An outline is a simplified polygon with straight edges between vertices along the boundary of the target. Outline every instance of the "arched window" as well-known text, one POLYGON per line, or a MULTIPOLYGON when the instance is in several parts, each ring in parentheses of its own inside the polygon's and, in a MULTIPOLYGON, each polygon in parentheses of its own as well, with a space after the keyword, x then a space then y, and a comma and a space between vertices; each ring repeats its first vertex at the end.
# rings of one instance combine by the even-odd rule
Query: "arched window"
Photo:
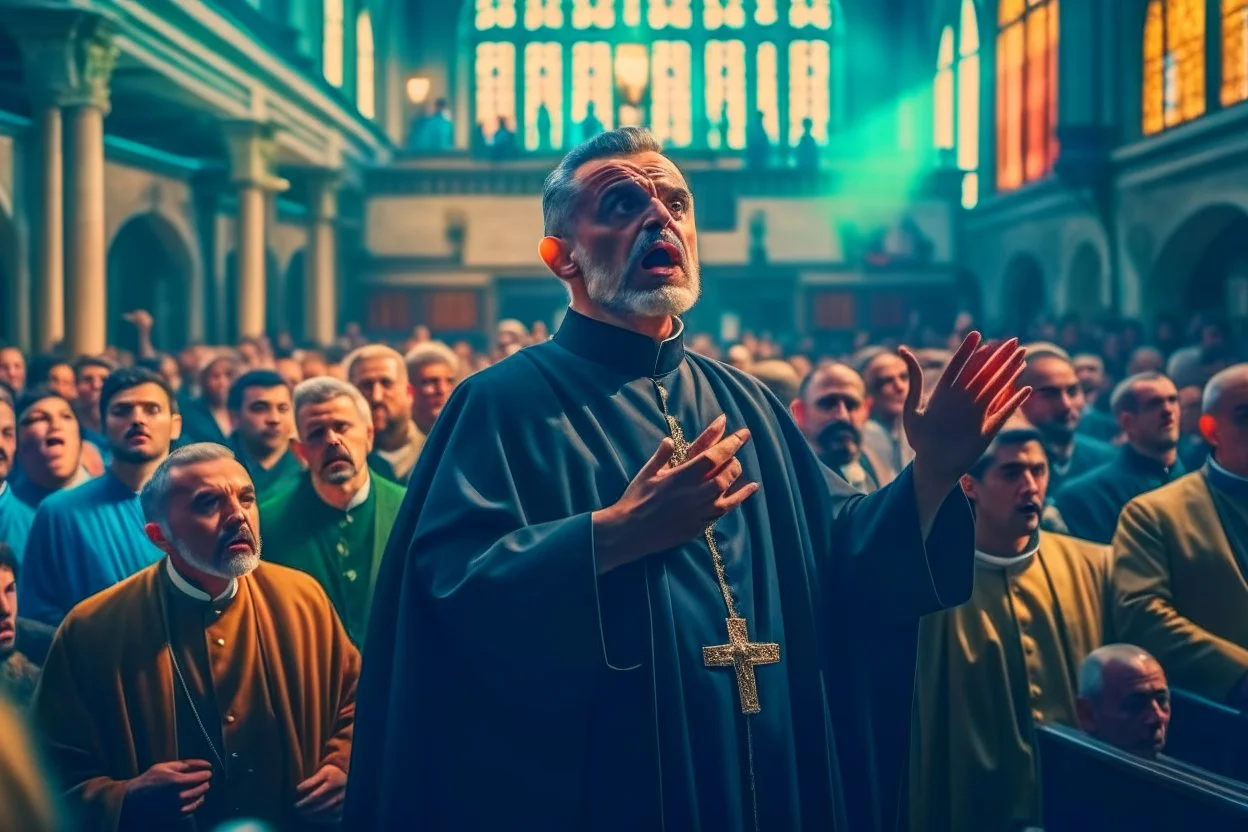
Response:
POLYGON ((489 142, 501 122, 514 131, 524 151, 556 150, 572 146, 598 130, 626 124, 648 125, 667 147, 743 150, 759 119, 771 145, 795 146, 807 127, 819 145, 825 145, 844 119, 843 29, 837 0, 586 0, 473 0, 473 121, 489 142))
POLYGON ((323 74, 327 81, 337 87, 342 87, 344 80, 344 0, 323 0, 322 52, 323 74))
POLYGON ((938 52, 937 71, 934 86, 934 146, 940 150, 951 151, 960 170, 964 171, 962 201, 963 207, 972 208, 978 201, 980 70, 978 21, 974 0, 963 0, 956 29, 953 25, 946 26, 942 33, 938 52))
POLYGON ((1056 136, 1059 21, 1058 0, 1000 0, 998 11, 996 120, 997 158, 997 190, 1008 191, 1042 178, 1051 171, 1058 149, 1056 136))
POLYGON ((1222 0, 1222 26, 1221 30, 1223 79, 1220 98, 1223 106, 1230 106, 1248 99, 1248 0, 1222 0))
POLYGON ((1206 87, 1205 74, 1205 0, 1151 0, 1147 8, 1144 36, 1142 130, 1146 136, 1204 115, 1205 110, 1206 87))
POLYGON ((368 10, 362 10, 356 18, 356 90, 357 108, 362 115, 368 118, 375 117, 376 109, 375 70, 376 72, 374 37, 371 15, 368 10))

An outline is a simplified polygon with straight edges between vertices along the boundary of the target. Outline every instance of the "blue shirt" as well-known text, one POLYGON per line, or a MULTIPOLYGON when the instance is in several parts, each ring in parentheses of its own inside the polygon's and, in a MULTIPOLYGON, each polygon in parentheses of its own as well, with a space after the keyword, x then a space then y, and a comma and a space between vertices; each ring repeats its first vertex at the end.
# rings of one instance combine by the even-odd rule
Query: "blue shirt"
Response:
POLYGON ((24 616, 56 627, 77 603, 158 561, 164 554, 147 538, 138 495, 109 470, 104 475, 75 488, 58 492, 48 497, 39 507, 30 530, 19 588, 19 604, 24 616))
POLYGON ((0 483, 0 542, 6 543, 14 552, 19 563, 23 561, 28 536, 35 514, 35 509, 19 499, 8 483, 0 483))

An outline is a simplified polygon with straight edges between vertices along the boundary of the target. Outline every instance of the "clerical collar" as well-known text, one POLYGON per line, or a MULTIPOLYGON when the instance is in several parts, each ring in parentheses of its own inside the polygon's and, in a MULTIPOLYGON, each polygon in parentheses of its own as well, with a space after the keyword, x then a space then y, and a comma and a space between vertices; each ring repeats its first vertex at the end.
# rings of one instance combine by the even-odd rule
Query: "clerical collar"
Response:
POLYGON ((217 597, 213 598, 206 593, 194 586, 179 573, 174 566, 171 559, 167 558, 166 563, 167 574, 174 586, 184 594, 196 600, 206 602, 218 602, 231 599, 238 593, 238 579, 231 579, 229 586, 217 597))
POLYGON ((1026 551, 1014 556, 1004 557, 993 555, 978 549, 975 550, 975 557, 978 562, 986 566, 1006 569, 1027 564, 1034 558, 1039 548, 1039 534, 1035 534, 1026 551))
POLYGON ((1229 496, 1242 499, 1248 498, 1248 478, 1232 473, 1217 463, 1214 458, 1210 457, 1207 462, 1206 475, 1210 483, 1229 496))
POLYGON ((664 341, 656 342, 648 336, 590 318, 569 308, 567 313, 553 340, 563 348, 581 357, 635 378, 641 377, 658 378, 670 373, 679 367, 685 356, 683 321, 674 317, 675 326, 673 334, 664 341))
POLYGON ((371 475, 352 498, 345 508, 345 512, 350 512, 364 503, 369 497, 371 490, 371 475))
POLYGON ((1167 476, 1181 464, 1176 456, 1175 463, 1168 467, 1155 458, 1141 452, 1129 444, 1123 444, 1122 449, 1123 457, 1128 467, 1140 472, 1148 474, 1167 476))

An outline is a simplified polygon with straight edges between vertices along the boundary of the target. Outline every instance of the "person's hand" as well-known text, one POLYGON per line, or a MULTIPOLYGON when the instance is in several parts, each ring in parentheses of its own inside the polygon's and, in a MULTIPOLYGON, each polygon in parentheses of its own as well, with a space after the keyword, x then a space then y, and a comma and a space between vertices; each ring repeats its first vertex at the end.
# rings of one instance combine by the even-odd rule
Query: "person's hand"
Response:
POLYGON ((179 817, 189 815, 202 806, 211 785, 212 765, 201 758, 159 763, 127 782, 123 802, 123 813, 142 819, 145 823, 166 824, 175 822, 179 817))
POLYGON ((726 417, 720 416, 689 447, 685 463, 670 466, 675 450, 673 440, 665 438, 654 455, 632 481, 619 501, 607 509, 594 513, 595 548, 599 572, 605 572, 655 553, 680 545, 703 534, 706 525, 735 509, 758 490, 758 484, 739 482, 743 467, 736 456, 750 437, 748 429, 741 429, 725 437, 726 417))
POLYGON ((915 452, 914 474, 949 490, 978 461, 1003 425, 1031 393, 1030 388, 1015 389, 1015 384, 1024 369, 1025 353, 1015 338, 994 346, 982 345, 979 333, 973 332, 964 340, 923 405, 922 371, 919 362, 909 350, 902 348, 899 352, 909 368, 910 385, 903 413, 905 434, 915 452))
POLYGON ((124 314, 123 319, 132 324, 135 328, 141 332, 150 332, 154 325, 154 319, 150 312, 142 309, 138 309, 124 314))
POLYGON ((347 774, 333 764, 325 764, 315 774, 298 784, 296 791, 300 798, 295 804, 294 808, 302 820, 312 823, 335 824, 341 821, 347 782, 347 774))

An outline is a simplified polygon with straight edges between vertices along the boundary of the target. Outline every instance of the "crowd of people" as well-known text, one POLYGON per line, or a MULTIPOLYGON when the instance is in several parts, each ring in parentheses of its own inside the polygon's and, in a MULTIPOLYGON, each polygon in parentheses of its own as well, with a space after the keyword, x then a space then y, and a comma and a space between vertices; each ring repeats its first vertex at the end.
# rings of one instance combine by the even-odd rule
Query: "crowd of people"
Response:
MULTIPOLYGON (((439 342, 421 326, 402 344, 367 343, 353 326, 334 349, 296 349, 282 339, 159 353, 146 312, 131 314, 140 349, 78 358, 0 348, 0 726, 0 829, 86 829, 213 828, 245 818, 288 830, 344 822, 349 829, 385 829, 414 818, 437 828, 487 829, 501 817, 546 828, 1018 830, 1043 827, 1035 727, 1065 724, 1132 755, 1165 761, 1171 687, 1247 711, 1248 378, 1227 325, 1202 318, 1185 333, 1167 319, 1146 339, 1139 328, 1068 319, 1014 339, 981 343, 964 315, 946 337, 906 346, 862 338, 850 355, 790 354, 752 335, 728 346, 682 331, 677 314, 650 314, 664 329, 633 332, 601 297, 588 257, 610 260, 612 242, 600 228, 575 232, 586 248, 560 250, 551 210, 541 256, 571 287, 572 307, 556 332, 505 320, 487 351, 439 342)), ((648 146, 564 160, 571 176, 588 167, 649 185, 650 197, 592 220, 628 228, 696 276, 676 199, 688 196, 648 146)))

